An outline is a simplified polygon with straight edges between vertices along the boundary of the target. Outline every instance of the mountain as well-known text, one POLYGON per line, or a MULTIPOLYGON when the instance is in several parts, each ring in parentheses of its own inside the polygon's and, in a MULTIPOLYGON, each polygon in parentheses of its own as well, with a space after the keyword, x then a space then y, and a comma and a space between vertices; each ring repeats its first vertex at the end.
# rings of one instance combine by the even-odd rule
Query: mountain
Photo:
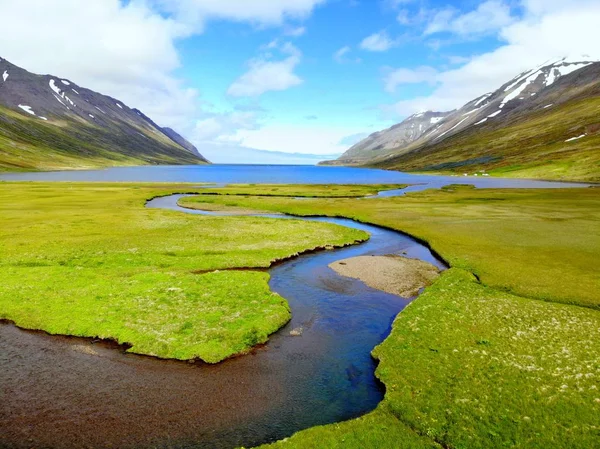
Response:
MULTIPOLYGON (((445 114, 444 118, 424 132, 415 141, 394 145, 393 127, 378 134, 380 151, 368 150, 369 138, 351 148, 334 163, 366 165, 395 170, 471 174, 485 172, 505 176, 579 180, 600 180, 600 63, 585 57, 573 59, 564 58, 524 72, 494 91, 472 100, 459 109, 445 114)), ((415 119, 413 115, 396 127, 409 123, 415 119)))
POLYGON ((335 162, 342 165, 352 165, 361 163, 380 156, 385 155, 397 148, 405 147, 416 141, 433 127, 450 114, 449 112, 434 112, 428 111, 412 115, 401 123, 397 124, 386 130, 374 133, 353 146, 335 162))
POLYGON ((33 74, 0 58, 0 170, 42 170, 76 168, 86 168, 127 165, 166 164, 202 164, 208 162, 191 143, 169 128, 162 128, 137 109, 132 109, 121 101, 80 86, 69 80, 55 76, 33 74))

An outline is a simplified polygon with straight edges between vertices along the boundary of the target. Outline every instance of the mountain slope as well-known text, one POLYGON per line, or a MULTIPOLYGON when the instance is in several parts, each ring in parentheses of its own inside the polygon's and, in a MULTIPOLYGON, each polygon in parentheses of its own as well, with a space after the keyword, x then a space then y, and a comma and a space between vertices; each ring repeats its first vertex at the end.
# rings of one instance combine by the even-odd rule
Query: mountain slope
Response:
POLYGON ((139 110, 130 108, 120 101, 77 85, 71 81, 48 75, 35 75, 0 58, 0 170, 23 170, 100 167, 122 165, 167 164, 196 164, 208 162, 191 143, 172 130, 161 128, 139 110))
POLYGON ((374 133, 353 146, 336 161, 327 161, 331 165, 352 165, 367 161, 390 153, 390 151, 400 147, 405 147, 416 141, 428 131, 451 113, 447 112, 434 112, 429 111, 422 113, 414 114, 402 122, 383 131, 374 133))
POLYGON ((360 162, 364 165, 407 171, 425 171, 463 173, 487 172, 507 176, 578 180, 598 180, 600 176, 600 145, 598 131, 600 127, 600 63, 584 60, 561 60, 523 73, 493 92, 473 100, 458 110, 451 113, 415 141, 407 145, 392 148, 385 153, 360 162), (585 138, 570 140, 585 134, 585 138))

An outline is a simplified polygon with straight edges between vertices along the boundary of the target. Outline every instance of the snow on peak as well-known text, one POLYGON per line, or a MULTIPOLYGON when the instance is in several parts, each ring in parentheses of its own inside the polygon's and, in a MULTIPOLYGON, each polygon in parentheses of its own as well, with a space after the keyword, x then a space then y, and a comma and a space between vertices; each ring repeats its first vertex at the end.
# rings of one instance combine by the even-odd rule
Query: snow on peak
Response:
POLYGON ((9 75, 7 71, 5 70, 2 76, 3 80, 3 82, 7 82, 6 81, 9 75))
POLYGON ((487 99, 493 94, 491 93, 487 93, 478 99, 474 106, 476 107, 477 106, 487 99))
POLYGON ((30 114, 35 116, 36 115, 34 111, 32 110, 30 106, 18 104, 20 105, 17 106, 26 112, 30 114))
POLYGON ((433 126, 433 124, 437 124, 439 122, 444 118, 442 117, 432 117, 430 118, 430 122, 433 126))
POLYGON ((71 83, 66 80, 62 80, 61 78, 61 81, 64 85, 69 86, 70 84, 71 83))
POLYGON ((579 63, 556 66, 551 69, 551 75, 549 75, 546 81, 546 86, 553 84, 556 79, 560 77, 565 76, 569 74, 585 67, 592 64, 592 62, 585 62, 579 63))
POLYGON ((77 94, 79 94, 79 92, 73 88, 72 87, 72 91, 76 93, 77 94))
POLYGON ((64 93, 62 93, 61 89, 57 86, 54 79, 52 79, 49 81, 49 85, 52 90, 58 95, 64 98, 64 93))
POLYGON ((122 105, 118 103, 115 104, 121 109, 123 109, 122 105))

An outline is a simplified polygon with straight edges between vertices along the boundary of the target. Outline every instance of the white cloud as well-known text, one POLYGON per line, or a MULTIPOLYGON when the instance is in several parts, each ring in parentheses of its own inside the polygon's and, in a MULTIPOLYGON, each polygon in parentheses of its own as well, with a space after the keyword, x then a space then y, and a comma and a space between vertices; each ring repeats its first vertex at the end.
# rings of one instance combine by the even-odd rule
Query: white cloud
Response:
POLYGON ((425 30, 424 34, 429 35, 442 32, 448 32, 456 34, 460 36, 479 35, 497 31, 513 22, 510 7, 502 1, 498 0, 489 0, 481 4, 474 10, 464 14, 460 14, 455 8, 448 8, 437 12, 428 24, 425 30))
POLYGON ((344 138, 356 132, 354 128, 341 128, 305 123, 296 125, 292 124, 277 124, 267 125, 257 130, 241 130, 236 135, 241 145, 262 150, 275 151, 285 151, 290 153, 328 155, 341 154, 347 149, 347 145, 340 143, 344 138))
POLYGON ((201 28, 206 20, 215 19, 223 19, 242 22, 250 22, 263 26, 281 25, 288 19, 301 19, 309 16, 317 5, 322 4, 327 0, 202 0, 146 0, 154 6, 159 8, 163 11, 173 14, 180 22, 190 24, 197 28, 201 28))
POLYGON ((370 51, 377 52, 385 52, 398 44, 395 41, 391 39, 386 31, 380 31, 369 36, 363 39, 360 44, 360 48, 370 51))
POLYGON ((340 63, 344 61, 344 57, 352 50, 349 46, 344 46, 335 52, 333 56, 334 60, 340 63))
POLYGON ((288 28, 283 33, 287 36, 294 37, 298 37, 303 36, 306 32, 306 28, 303 26, 298 26, 300 27, 288 28))
POLYGON ((270 55, 265 54, 249 62, 249 70, 231 84, 227 92, 229 96, 238 97, 257 97, 269 91, 282 91, 301 84, 303 80, 293 72, 301 60, 301 52, 294 46, 290 43, 279 44, 275 41, 269 44, 266 48, 273 49, 278 49, 283 53, 289 55, 283 59, 275 61, 271 60, 270 55))
POLYGON ((344 46, 333 53, 333 58, 336 62, 341 64, 346 63, 359 63, 363 60, 357 57, 351 57, 349 56, 352 50, 350 46, 344 46))
POLYGON ((190 139, 197 143, 216 142, 225 142, 234 143, 239 140, 235 137, 239 130, 254 130, 260 127, 259 119, 261 115, 259 111, 237 111, 232 111, 234 112, 206 114, 206 116, 196 121, 194 128, 190 135, 190 139))
MULTIPOLYGON (((469 62, 458 68, 434 74, 425 81, 435 83, 436 87, 430 95, 402 101, 384 107, 385 112, 396 117, 409 115, 420 110, 452 110, 485 93, 496 89, 519 73, 539 65, 549 60, 569 55, 583 54, 600 59, 600 50, 597 45, 600 40, 600 28, 596 27, 600 20, 600 2, 585 0, 572 0, 566 8, 564 3, 552 0, 524 0, 525 13, 522 19, 504 27, 499 32, 499 38, 506 43, 493 51, 472 57, 469 62)), ((404 69, 403 81, 408 82, 419 77, 418 70, 404 69)), ((384 77, 385 86, 397 88, 402 82, 391 83, 384 77)))
POLYGON ((405 84, 433 83, 437 82, 438 74, 437 70, 428 66, 422 66, 415 69, 410 69, 402 68, 391 71, 384 76, 384 87, 386 91, 391 93, 395 92, 398 86, 405 84))

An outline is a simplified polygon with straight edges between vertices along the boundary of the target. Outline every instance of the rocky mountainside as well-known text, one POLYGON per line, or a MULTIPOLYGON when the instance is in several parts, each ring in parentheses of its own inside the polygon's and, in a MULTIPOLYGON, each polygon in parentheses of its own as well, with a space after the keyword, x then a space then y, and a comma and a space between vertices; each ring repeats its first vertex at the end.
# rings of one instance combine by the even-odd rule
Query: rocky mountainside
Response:
POLYGON ((0 169, 48 169, 153 164, 196 164, 208 162, 191 143, 169 128, 162 128, 137 109, 132 109, 121 101, 95 92, 66 79, 49 75, 36 75, 18 67, 0 57, 0 169))
MULTIPOLYGON (((415 116, 410 117, 399 125, 377 134, 380 149, 374 151, 368 138, 351 148, 334 163, 375 166, 400 170, 454 172, 494 170, 505 175, 547 177, 563 179, 590 179, 600 173, 600 168, 592 166, 587 175, 581 166, 576 170, 578 152, 571 138, 586 134, 587 139, 576 143, 580 151, 596 150, 600 154, 600 147, 592 145, 596 134, 596 124, 600 122, 600 108, 595 106, 600 97, 600 63, 583 57, 561 59, 522 73, 496 90, 471 101, 459 109, 445 114, 443 119, 423 132, 417 139, 396 146, 392 129, 409 125, 415 116), (553 172, 540 167, 554 164, 553 172), (534 124, 543 128, 523 129, 534 124), (574 135, 580 128, 582 134, 574 135), (575 103, 579 107, 572 110, 575 103), (558 170, 556 164, 562 165, 558 170)), ((421 115, 434 114, 430 112, 421 115)))
POLYGON ((383 131, 374 133, 353 146, 336 161, 343 165, 351 165, 370 160, 387 154, 397 148, 405 147, 418 140, 427 132, 438 125, 445 118, 452 112, 436 112, 428 111, 412 115, 402 122, 383 131))

